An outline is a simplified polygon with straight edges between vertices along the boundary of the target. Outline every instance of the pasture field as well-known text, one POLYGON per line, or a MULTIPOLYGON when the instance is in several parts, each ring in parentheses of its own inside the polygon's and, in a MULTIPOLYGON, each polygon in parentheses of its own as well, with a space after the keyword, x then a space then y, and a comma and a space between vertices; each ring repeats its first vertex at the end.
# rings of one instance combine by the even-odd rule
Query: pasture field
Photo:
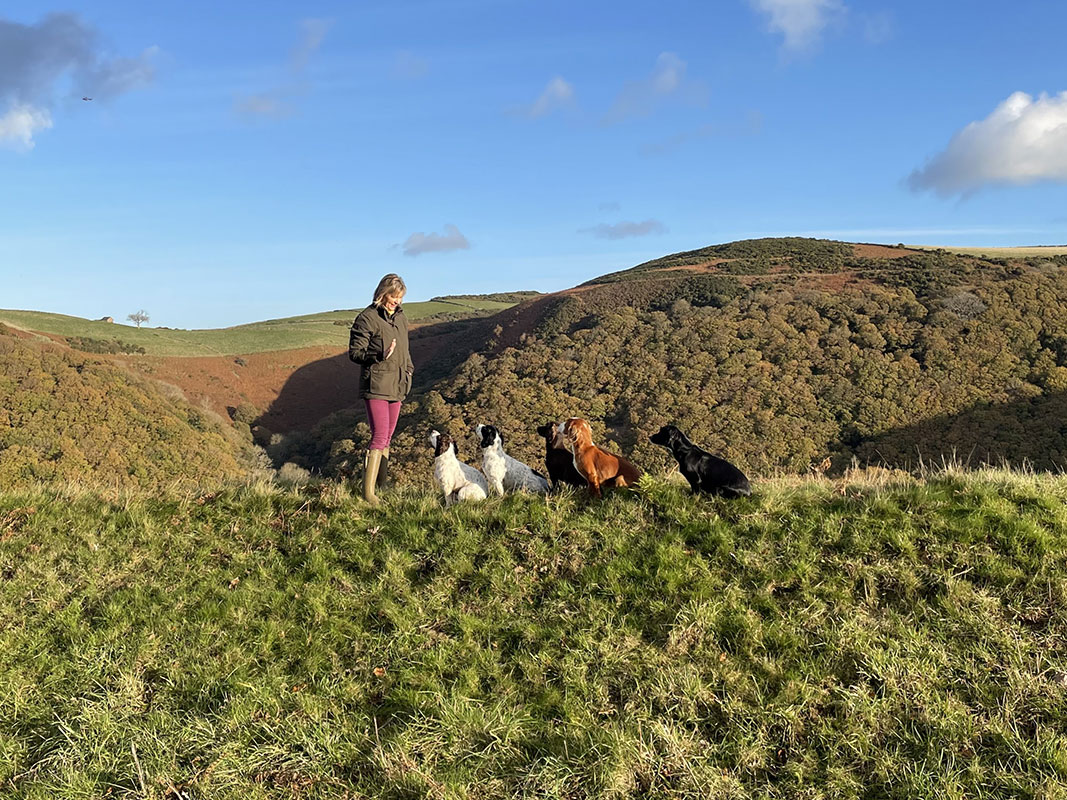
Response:
POLYGON ((56 488, 0 495, 0 796, 15 798, 494 798, 1064 798, 1067 775, 1067 477, 986 471, 926 477, 852 475, 838 481, 783 479, 757 484, 755 496, 731 503, 693 497, 673 483, 646 477, 638 494, 618 492, 598 504, 572 493, 546 499, 519 495, 447 510, 428 489, 406 488, 371 510, 336 482, 290 490, 264 483, 200 494, 106 496, 56 488))
MULTIPOLYGON (((126 344, 143 347, 148 355, 167 356, 223 356, 296 349, 323 345, 343 348, 347 346, 347 327, 338 323, 350 323, 359 310, 354 308, 258 322, 221 329, 189 330, 132 326, 35 311, 0 310, 0 322, 26 330, 63 337, 83 337, 104 340, 117 339, 126 344)), ((469 314, 482 312, 491 313, 511 307, 514 303, 477 299, 440 300, 407 303, 404 307, 409 319, 415 322, 446 313, 469 314)))
POLYGON ((1030 246, 1008 247, 959 247, 936 245, 906 245, 910 248, 928 250, 942 249, 954 253, 991 258, 1031 258, 1052 257, 1062 255, 1067 255, 1067 245, 1059 246, 1030 246))

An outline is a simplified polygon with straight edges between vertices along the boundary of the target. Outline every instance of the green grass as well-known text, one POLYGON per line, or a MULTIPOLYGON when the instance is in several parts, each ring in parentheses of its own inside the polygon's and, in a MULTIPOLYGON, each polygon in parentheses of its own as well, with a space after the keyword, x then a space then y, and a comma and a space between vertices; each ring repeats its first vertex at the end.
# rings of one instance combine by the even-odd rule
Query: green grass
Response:
POLYGON ((676 485, 646 479, 642 494, 615 494, 599 504, 572 494, 546 500, 519 496, 446 510, 430 493, 408 488, 371 510, 334 484, 301 493, 256 485, 198 496, 110 497, 51 489, 0 496, 0 796, 16 798, 663 798, 670 797, 1056 798, 1067 796, 1067 478, 988 473, 868 482, 771 482, 742 502, 694 499, 676 485))
MULTIPOLYGON (((37 311, 0 310, 0 322, 26 330, 68 337, 76 336, 100 339, 118 339, 125 343, 144 347, 147 354, 162 356, 205 356, 246 354, 324 345, 342 348, 347 346, 347 328, 334 322, 351 322, 358 310, 341 310, 259 322, 222 329, 190 330, 143 327, 97 321, 37 311)), ((453 313, 462 314, 492 313, 510 307, 512 303, 489 300, 459 299, 409 303, 404 306, 411 321, 424 320, 439 314, 453 313)))

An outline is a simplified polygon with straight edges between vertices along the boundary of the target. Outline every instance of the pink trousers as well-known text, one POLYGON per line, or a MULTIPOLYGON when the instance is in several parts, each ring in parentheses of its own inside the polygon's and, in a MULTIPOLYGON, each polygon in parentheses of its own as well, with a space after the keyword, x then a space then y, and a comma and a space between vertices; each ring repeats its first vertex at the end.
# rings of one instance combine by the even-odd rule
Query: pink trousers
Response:
POLYGON ((368 449, 373 450, 381 450, 389 447, 393 433, 396 427, 401 407, 401 401, 390 402, 382 399, 365 399, 368 423, 371 431, 371 439, 368 449))

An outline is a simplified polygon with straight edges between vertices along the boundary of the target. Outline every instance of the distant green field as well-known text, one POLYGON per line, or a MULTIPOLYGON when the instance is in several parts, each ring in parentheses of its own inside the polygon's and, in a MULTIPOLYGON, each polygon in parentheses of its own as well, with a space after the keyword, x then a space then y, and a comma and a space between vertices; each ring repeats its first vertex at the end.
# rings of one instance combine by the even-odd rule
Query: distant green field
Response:
POLYGON ((1061 246, 1031 246, 1009 247, 958 247, 935 245, 906 245, 911 248, 930 250, 941 249, 960 254, 998 258, 1016 258, 1051 257, 1061 255, 1067 255, 1067 245, 1061 246))
MULTIPOLYGON (((75 336, 106 340, 117 339, 124 343, 143 347, 147 354, 161 356, 213 356, 256 353, 324 345, 342 347, 347 343, 346 327, 334 323, 351 321, 357 312, 354 308, 259 322, 222 329, 190 330, 130 326, 36 311, 0 310, 0 322, 22 329, 67 337, 75 336)), ((491 300, 457 299, 440 299, 435 301, 408 303, 404 307, 410 320, 416 321, 446 313, 467 314, 501 311, 514 303, 491 300)))

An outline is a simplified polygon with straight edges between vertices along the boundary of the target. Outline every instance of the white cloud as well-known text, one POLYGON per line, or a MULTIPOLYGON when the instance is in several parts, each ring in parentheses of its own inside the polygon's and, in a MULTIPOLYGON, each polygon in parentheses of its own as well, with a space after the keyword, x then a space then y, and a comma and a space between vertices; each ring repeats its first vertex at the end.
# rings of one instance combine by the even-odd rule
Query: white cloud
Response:
POLYGON ((46 16, 37 24, 27 25, 0 18, 0 99, 6 99, 14 105, 26 103, 44 107, 50 106, 56 95, 64 88, 66 93, 77 97, 88 95, 99 101, 110 99, 151 82, 155 72, 152 60, 157 53, 157 48, 149 48, 136 58, 107 58, 102 55, 98 33, 74 14, 54 13, 46 16))
POLYGON ((533 104, 525 109, 525 114, 531 118, 538 118, 573 104, 575 96, 574 87, 559 75, 550 80, 541 94, 533 104))
POLYGON ((816 46, 823 31, 830 23, 846 12, 846 7, 841 0, 750 0, 753 7, 770 18, 768 24, 771 31, 785 36, 783 46, 787 51, 798 52, 809 50, 816 46))
POLYGON ((35 133, 52 127, 52 121, 50 113, 46 110, 27 105, 16 105, 0 118, 0 145, 12 147, 18 150, 26 151, 32 149, 35 144, 33 137, 35 133))
POLYGON ((626 221, 611 225, 602 223, 592 227, 580 229, 579 233, 589 234, 601 238, 616 240, 626 238, 666 233, 667 228, 663 223, 654 219, 649 219, 641 222, 626 221))
POLYGON ((296 112, 292 101, 309 90, 305 76, 306 68, 311 58, 318 51, 332 23, 330 19, 309 18, 300 21, 300 33, 296 44, 291 52, 289 62, 289 80, 281 86, 259 93, 237 97, 234 103, 234 109, 237 113, 247 117, 279 118, 288 116, 296 112))
POLYGON ((317 18, 308 18, 300 21, 301 35, 291 55, 290 64, 293 71, 297 73, 303 72, 312 56, 319 48, 332 24, 332 20, 317 18))
POLYGON ((402 250, 405 255, 414 257, 424 253, 433 252, 445 252, 469 249, 470 244, 466 237, 454 225, 448 224, 444 226, 444 234, 416 232, 411 234, 402 245, 402 250))
POLYGON ((111 58, 103 56, 97 32, 74 14, 53 12, 37 23, 28 25, 0 18, 0 144, 25 151, 33 148, 35 133, 53 127, 52 110, 60 96, 76 97, 87 96, 98 102, 105 102, 151 82, 155 72, 153 60, 159 50, 152 46, 135 58, 111 58))
POLYGON ((686 80, 686 63, 673 52, 663 52, 658 57, 652 72, 647 79, 627 82, 602 121, 609 124, 618 122, 629 117, 646 116, 652 112, 657 104, 668 98, 682 97, 701 104, 704 100, 706 93, 703 87, 698 83, 686 80))
POLYGON ((942 196, 967 195, 989 185, 1020 185, 1043 181, 1067 182, 1067 91, 1051 97, 1043 93, 1036 100, 1022 91, 1011 94, 986 118, 969 124, 953 136, 944 150, 930 159, 925 166, 912 172, 908 179, 909 187, 916 191, 931 190, 942 196))

